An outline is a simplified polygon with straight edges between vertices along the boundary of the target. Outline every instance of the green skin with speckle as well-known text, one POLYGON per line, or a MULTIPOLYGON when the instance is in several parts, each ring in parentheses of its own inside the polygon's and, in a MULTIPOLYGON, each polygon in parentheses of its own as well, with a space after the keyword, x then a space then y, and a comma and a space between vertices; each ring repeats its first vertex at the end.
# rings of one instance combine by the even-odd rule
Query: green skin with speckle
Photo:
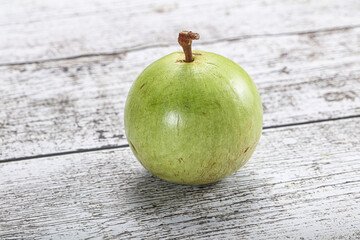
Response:
POLYGON ((184 52, 176 52, 168 55, 153 63, 145 69, 134 83, 127 98, 125 109, 125 128, 127 139, 132 151, 141 164, 154 175, 160 178, 173 183, 192 185, 199 185, 215 182, 235 172, 247 162, 253 153, 261 135, 263 117, 261 100, 255 85, 249 76, 239 65, 224 57, 213 53, 198 51, 193 51, 194 61, 189 63, 184 62, 184 52))

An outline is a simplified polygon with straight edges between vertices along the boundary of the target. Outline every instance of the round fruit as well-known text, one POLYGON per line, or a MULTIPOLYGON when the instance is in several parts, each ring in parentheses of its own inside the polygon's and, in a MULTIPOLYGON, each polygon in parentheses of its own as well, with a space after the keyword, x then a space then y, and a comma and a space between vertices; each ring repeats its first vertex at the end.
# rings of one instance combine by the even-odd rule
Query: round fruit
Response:
POLYGON ((125 109, 125 129, 128 142, 135 156, 146 169, 156 176, 167 181, 180 184, 197 185, 215 182, 233 173, 245 164, 253 153, 261 135, 262 127, 262 105, 257 89, 250 77, 239 65, 224 57, 213 53, 200 51, 191 52, 191 41, 199 36, 191 32, 180 32, 179 41, 185 51, 172 53, 154 62, 143 71, 132 86, 127 99, 125 109))

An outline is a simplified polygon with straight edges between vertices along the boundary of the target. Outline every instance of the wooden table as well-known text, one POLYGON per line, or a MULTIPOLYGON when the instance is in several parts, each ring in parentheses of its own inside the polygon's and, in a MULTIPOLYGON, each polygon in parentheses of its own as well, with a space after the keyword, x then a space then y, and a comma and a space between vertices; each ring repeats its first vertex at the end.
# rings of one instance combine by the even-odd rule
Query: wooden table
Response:
POLYGON ((360 239, 360 4, 359 0, 297 1, 282 0, 242 1, 227 0, 137 1, 70 0, 54 1, 39 0, 32 2, 19 0, 9 1, 1 0, 0 6, 0 239, 244 239, 360 239), (215 184, 198 187, 169 184, 154 177, 141 166, 130 151, 124 134, 123 111, 127 92, 139 73, 149 64, 168 53, 181 50, 176 41, 178 32, 185 29, 199 32, 202 38, 194 44, 194 49, 216 52, 233 60, 247 70, 257 84, 264 106, 264 131, 257 150, 247 165, 231 176, 215 184))

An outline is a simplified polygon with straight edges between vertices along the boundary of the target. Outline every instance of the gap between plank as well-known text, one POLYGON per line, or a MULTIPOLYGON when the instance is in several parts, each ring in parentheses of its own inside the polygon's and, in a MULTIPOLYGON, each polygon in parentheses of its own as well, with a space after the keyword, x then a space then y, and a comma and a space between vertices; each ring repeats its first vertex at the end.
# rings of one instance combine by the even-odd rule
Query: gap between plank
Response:
POLYGON ((128 144, 124 144, 122 145, 114 145, 104 146, 96 148, 83 149, 79 149, 70 151, 67 151, 55 153, 43 154, 31 156, 20 157, 16 158, 12 158, 8 159, 0 160, 0 164, 2 163, 18 161, 27 160, 38 158, 42 158, 58 156, 74 154, 81 153, 91 152, 107 150, 123 148, 129 147, 129 145, 128 144))
MULTIPOLYGON (((126 49, 110 52, 103 52, 83 54, 76 55, 65 57, 53 58, 41 60, 25 61, 21 62, 5 63, 0 63, 0 67, 9 66, 17 66, 31 64, 36 64, 49 62, 53 62, 83 58, 91 57, 106 56, 111 56, 123 54, 131 52, 141 51, 142 50, 160 47, 165 47, 174 46, 178 43, 163 43, 159 44, 147 45, 130 47, 126 49)), ((196 44, 198 45, 204 45, 217 43, 221 42, 232 41, 236 41, 244 39, 258 38, 269 37, 276 37, 298 35, 302 35, 322 33, 351 30, 352 29, 359 28, 360 24, 357 25, 341 26, 340 27, 326 28, 314 30, 302 31, 285 32, 281 33, 276 33, 244 35, 236 37, 223 38, 207 41, 203 41, 196 44)))
POLYGON ((313 124, 318 123, 335 121, 349 119, 356 118, 360 118, 360 114, 356 115, 352 115, 340 117, 327 119, 323 119, 307 121, 294 123, 284 124, 268 126, 263 127, 263 130, 270 129, 274 129, 288 127, 302 125, 313 124))
MULTIPOLYGON (((0 164, 3 163, 34 159, 38 158, 42 158, 58 156, 74 154, 80 153, 93 152, 99 151, 116 149, 125 148, 129 147, 129 144, 123 144, 121 145, 112 145, 99 147, 97 148, 81 149, 69 151, 60 152, 56 153, 42 154, 38 155, 21 157, 16 158, 12 158, 1 160, 0 159, 0 164)), ((352 115, 341 117, 328 119, 324 119, 309 121, 294 123, 269 126, 267 126, 263 127, 263 130, 289 127, 301 125, 314 124, 318 123, 335 121, 342 120, 358 118, 360 118, 360 114, 357 115, 352 115)))

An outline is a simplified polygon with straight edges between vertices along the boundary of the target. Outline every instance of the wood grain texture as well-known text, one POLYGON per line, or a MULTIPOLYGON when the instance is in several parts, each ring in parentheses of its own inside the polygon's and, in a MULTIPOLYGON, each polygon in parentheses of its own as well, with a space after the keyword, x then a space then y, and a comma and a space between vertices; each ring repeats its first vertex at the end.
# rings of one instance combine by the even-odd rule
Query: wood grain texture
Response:
POLYGON ((246 166, 233 175, 215 184, 199 187, 182 186, 167 183, 153 177, 136 161, 128 148, 71 155, 0 164, 0 239, 127 239, 131 238, 142 239, 209 239, 231 238, 236 239, 360 239, 360 138, 360 117, 349 120, 343 120, 266 130, 253 157, 246 166))
MULTIPOLYGON (((1 84, 0 89, 0 138, 2 142, 0 149, 0 159, 4 159, 82 149, 108 147, 126 143, 123 126, 123 110, 127 93, 132 83, 144 68, 157 59, 180 48, 175 46, 154 48, 108 56, 101 56, 33 64, 0 67, 1 84)), ((264 106, 264 127, 333 118, 360 114, 360 28, 340 31, 287 36, 265 37, 221 42, 195 46, 199 50, 215 52, 231 59, 245 68, 257 84, 264 106)))
POLYGON ((360 9, 360 2, 356 0, 307 1, 309 0, 296 1, 282 0, 278 1, 266 0, 240 1, 228 0, 219 1, 213 0, 194 1, 190 0, 174 1, 161 0, 148 2, 137 0, 132 1, 100 0, 73 0, 53 1, 39 0, 31 3, 23 0, 6 1, 2 0, 0 4, 0 64, 58 58, 88 54, 119 51, 146 46, 174 43, 175 37, 180 30, 188 29, 201 33, 202 38, 208 41, 214 41, 225 38, 235 38, 243 36, 270 34, 277 34, 312 31, 320 29, 351 27, 360 25, 359 13, 360 9))

